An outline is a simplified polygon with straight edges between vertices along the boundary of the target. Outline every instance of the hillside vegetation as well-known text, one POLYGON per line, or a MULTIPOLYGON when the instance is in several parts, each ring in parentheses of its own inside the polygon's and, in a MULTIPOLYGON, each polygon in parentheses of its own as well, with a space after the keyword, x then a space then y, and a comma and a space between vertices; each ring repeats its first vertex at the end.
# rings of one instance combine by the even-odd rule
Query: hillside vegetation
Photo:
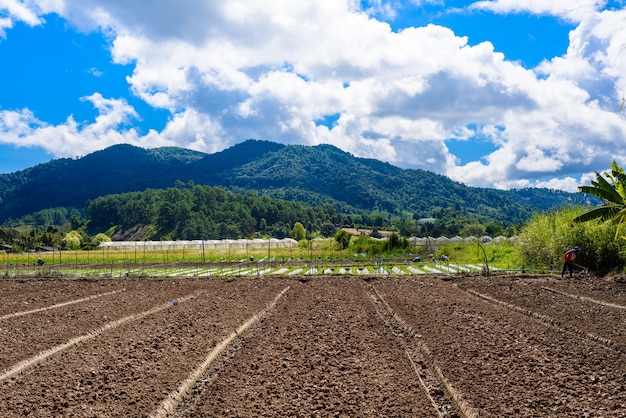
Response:
MULTIPOLYGON (((325 208, 313 208, 297 202, 283 201, 253 194, 237 194, 215 187, 179 183, 178 187, 161 190, 151 190, 104 196, 89 202, 87 209, 89 221, 89 231, 98 232, 112 230, 129 230, 138 226, 149 226, 150 230, 146 231, 147 235, 131 238, 136 239, 154 238, 177 239, 224 239, 253 238, 256 233, 281 238, 291 236, 294 223, 299 222, 308 226, 309 231, 319 231, 323 223, 334 224, 333 211, 325 208)), ((331 228, 330 235, 334 234, 335 229, 331 228)))
POLYGON ((310 146, 284 145, 267 141, 249 140, 218 153, 208 154, 172 147, 148 150, 128 145, 119 145, 76 159, 59 159, 18 172, 0 175, 0 224, 49 208, 63 208, 68 212, 75 210, 84 211, 94 199, 107 195, 173 187, 179 182, 221 187, 239 193, 252 192, 256 195, 278 198, 317 207, 329 204, 338 212, 346 214, 379 213, 397 216, 409 215, 415 217, 431 216, 433 212, 450 211, 457 215, 512 224, 518 224, 530 218, 534 211, 582 202, 584 196, 546 189, 529 189, 505 191, 469 187, 443 176, 421 170, 403 169, 376 160, 359 158, 329 145, 310 146))

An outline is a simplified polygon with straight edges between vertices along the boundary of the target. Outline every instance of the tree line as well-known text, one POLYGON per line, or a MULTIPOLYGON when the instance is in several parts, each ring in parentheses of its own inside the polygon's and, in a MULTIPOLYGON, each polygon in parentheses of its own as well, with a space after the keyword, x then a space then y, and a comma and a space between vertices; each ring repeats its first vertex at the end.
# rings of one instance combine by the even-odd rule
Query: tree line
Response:
POLYGON ((331 203, 315 206, 309 206, 302 203, 261 196, 251 192, 239 194, 228 191, 223 188, 177 182, 177 187, 104 196, 88 202, 86 209, 89 221, 89 231, 103 232, 115 227, 127 228, 137 225, 152 225, 151 237, 167 239, 233 239, 266 236, 280 238, 291 237, 296 221, 303 225, 308 234, 318 234, 325 237, 332 237, 340 227, 368 228, 373 230, 393 229, 403 236, 434 234, 450 236, 459 235, 510 234, 514 229, 510 224, 460 215, 450 208, 444 209, 438 208, 428 213, 408 213, 404 216, 395 216, 385 212, 340 213, 331 203), (429 224, 418 222, 424 216, 433 216, 433 222, 429 224))
POLYGON ((96 245, 107 237, 119 240, 127 230, 142 230, 144 235, 138 238, 160 240, 228 239, 264 237, 294 237, 294 226, 298 224, 303 226, 305 239, 313 236, 334 237, 341 227, 368 229, 375 238, 380 230, 394 230, 400 237, 419 236, 489 235, 508 234, 514 230, 510 225, 461 216, 450 208, 439 208, 427 213, 407 213, 401 217, 382 212, 341 213, 330 202, 316 206, 258 195, 254 192, 235 193, 222 188, 177 181, 175 187, 107 195, 88 201, 84 209, 56 208, 43 210, 16 220, 9 220, 0 231, 0 243, 13 244, 16 248, 33 249, 42 246, 88 247, 96 245), (431 217, 428 223, 420 222, 424 216, 431 217))

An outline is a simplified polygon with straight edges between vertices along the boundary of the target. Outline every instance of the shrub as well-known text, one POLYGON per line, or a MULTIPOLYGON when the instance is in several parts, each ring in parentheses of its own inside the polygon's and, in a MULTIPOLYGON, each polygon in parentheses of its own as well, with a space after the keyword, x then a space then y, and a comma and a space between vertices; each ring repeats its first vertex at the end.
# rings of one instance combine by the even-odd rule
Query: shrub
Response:
POLYGON ((371 245, 371 241, 369 237, 364 235, 360 235, 354 240, 352 245, 354 252, 359 253, 369 252, 371 245))
POLYGON ((76 250, 81 248, 81 238, 82 240, 81 234, 77 231, 73 230, 73 231, 68 232, 62 240, 62 242, 63 246, 73 250, 76 250))
POLYGON ((594 220, 584 223, 572 224, 572 220, 584 212, 582 207, 568 207, 558 211, 535 214, 531 220, 523 227, 516 244, 526 266, 555 269, 560 268, 563 261, 563 253, 568 249, 576 245, 581 248, 581 256, 578 263, 600 273, 606 273, 610 270, 624 265, 623 250, 624 242, 614 242, 616 227, 613 223, 594 220))
POLYGON ((100 243, 105 242, 111 242, 111 238, 105 234, 103 233, 99 233, 93 238, 92 243, 94 246, 98 246, 100 243))
POLYGON ((352 237, 352 234, 351 234, 344 230, 339 230, 335 235, 335 240, 337 244, 337 246, 340 250, 344 250, 348 248, 352 237))

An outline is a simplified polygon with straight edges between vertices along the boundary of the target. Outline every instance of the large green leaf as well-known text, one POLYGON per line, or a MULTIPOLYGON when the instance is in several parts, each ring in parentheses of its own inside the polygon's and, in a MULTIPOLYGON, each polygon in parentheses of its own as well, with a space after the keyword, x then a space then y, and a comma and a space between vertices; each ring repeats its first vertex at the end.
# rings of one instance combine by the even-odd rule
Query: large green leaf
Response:
POLYGON ((583 186, 579 187, 580 191, 600 198, 604 201, 603 205, 586 212, 579 216, 573 219, 572 224, 589 221, 594 219, 609 220, 618 225, 616 231, 615 240, 618 236, 622 225, 626 222, 626 175, 621 167, 620 168, 615 161, 612 164, 611 174, 605 173, 604 176, 596 172, 596 180, 591 182, 591 186, 583 186))
MULTIPOLYGON (((613 185, 602 175, 595 171, 596 181, 591 181, 591 186, 583 186, 579 187, 579 190, 584 193, 598 197, 606 202, 609 202, 618 205, 623 205, 625 201, 623 196, 619 192, 616 187, 617 181, 608 174, 604 174, 613 181, 613 185)), ((616 170, 612 170, 615 172, 620 173, 616 170)))
POLYGON ((596 172, 596 177, 597 183, 599 188, 605 192, 607 197, 604 199, 610 202, 618 205, 622 205, 625 203, 623 197, 619 193, 617 189, 615 184, 611 184, 608 180, 601 175, 596 172))
POLYGON ((591 182, 595 185, 589 186, 580 186, 579 189, 580 192, 595 196, 605 201, 610 202, 614 204, 619 204, 620 201, 622 201, 618 194, 617 194, 613 188, 613 192, 597 185, 597 183, 591 182))
POLYGON ((615 184, 617 191, 620 195, 622 199, 622 201, 626 202, 626 174, 622 171, 614 169, 612 172, 613 177, 615 180, 615 184))
POLYGON ((616 231, 614 239, 616 241, 619 236, 619 234, 622 227, 626 221, 626 206, 623 206, 617 213, 613 215, 612 220, 613 223, 618 225, 617 226, 616 231))
POLYGON ((618 224, 618 230, 626 221, 626 207, 617 208, 620 209, 613 215, 612 219, 613 223, 618 224))
POLYGON ((619 212, 619 208, 615 206, 601 206, 590 210, 578 216, 571 221, 575 224, 585 222, 596 219, 607 220, 611 219, 619 212))

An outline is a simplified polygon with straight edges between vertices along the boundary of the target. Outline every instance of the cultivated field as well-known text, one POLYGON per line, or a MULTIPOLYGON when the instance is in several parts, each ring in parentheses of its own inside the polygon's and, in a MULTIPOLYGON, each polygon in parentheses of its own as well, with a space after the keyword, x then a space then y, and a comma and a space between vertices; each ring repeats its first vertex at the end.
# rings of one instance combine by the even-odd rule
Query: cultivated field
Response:
POLYGON ((626 408, 626 284, 617 278, 560 280, 553 277, 522 276, 392 275, 270 276, 204 278, 43 280, 8 278, 0 281, 0 417, 131 417, 382 417, 624 417, 626 408))

